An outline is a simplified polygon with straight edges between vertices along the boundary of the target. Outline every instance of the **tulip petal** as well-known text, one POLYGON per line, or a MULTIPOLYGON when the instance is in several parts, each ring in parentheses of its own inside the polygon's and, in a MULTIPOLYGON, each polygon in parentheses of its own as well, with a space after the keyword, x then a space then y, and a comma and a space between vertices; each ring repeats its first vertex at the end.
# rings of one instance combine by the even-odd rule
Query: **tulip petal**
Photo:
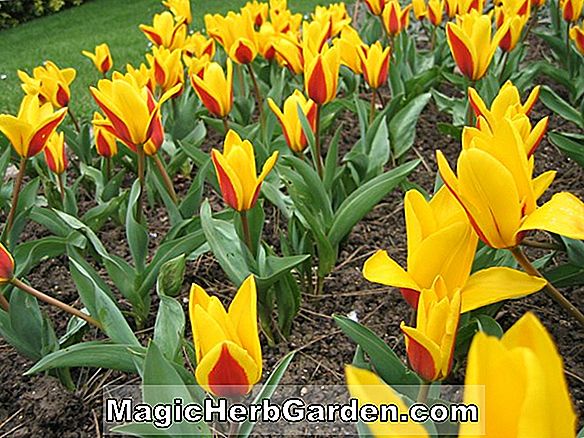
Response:
POLYGON ((379 283, 384 285, 415 290, 419 291, 420 287, 407 272, 392 259, 385 250, 379 250, 365 262, 363 269, 363 274, 366 279, 372 282, 379 283))
POLYGON ((32 157, 42 151, 45 146, 48 139, 65 117, 68 109, 64 108, 57 111, 37 129, 30 139, 27 154, 28 157, 32 157))
POLYGON ((406 338, 406 344, 407 354, 411 365, 418 375, 427 381, 432 381, 438 376, 442 360, 440 348, 436 343, 419 330, 415 328, 407 326, 402 322, 400 327, 406 338))
POLYGON ((547 189, 553 181, 558 171, 547 171, 532 180, 534 194, 534 198, 537 200, 547 189))
POLYGON ((217 173, 217 177, 224 200, 230 207, 238 211, 243 210, 243 193, 241 185, 237 176, 226 161, 224 156, 216 150, 214 149, 211 155, 213 163, 217 173))
POLYGON ((197 361, 199 361, 210 351, 216 346, 225 341, 230 341, 229 337, 218 321, 214 320, 208 312, 199 305, 194 305, 194 315, 191 316, 191 321, 193 332, 193 337, 197 352, 197 361))
POLYGON ((8 281, 13 278, 14 264, 14 260, 12 256, 4 246, 1 242, 0 245, 0 284, 8 281))
POLYGON ((4 115, 4 114, 0 116, 0 130, 8 139, 16 151, 21 156, 27 156, 28 145, 25 144, 25 140, 30 135, 31 125, 11 115, 4 115))
POLYGON ((543 230, 562 235, 573 239, 584 240, 584 203, 575 196, 566 192, 554 194, 551 200, 538 208, 527 217, 517 232, 528 230, 543 230))
POLYGON ((468 48, 471 47, 471 42, 465 34, 461 32, 459 28, 451 23, 448 23, 446 28, 447 34, 447 40, 451 50, 454 59, 461 72, 467 77, 471 79, 475 79, 474 74, 475 67, 474 66, 476 62, 473 58, 472 51, 468 48))
POLYGON ((502 300, 519 298, 538 291, 542 289, 547 283, 545 279, 539 278, 517 270, 506 267, 491 267, 491 268, 480 270, 471 275, 461 292, 462 303, 461 306, 461 314, 502 300))

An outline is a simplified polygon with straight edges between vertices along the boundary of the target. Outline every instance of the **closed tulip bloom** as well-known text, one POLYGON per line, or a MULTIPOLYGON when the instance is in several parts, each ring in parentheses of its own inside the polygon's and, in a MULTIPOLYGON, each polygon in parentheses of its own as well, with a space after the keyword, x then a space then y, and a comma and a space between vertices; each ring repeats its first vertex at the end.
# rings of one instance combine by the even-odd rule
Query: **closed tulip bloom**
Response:
POLYGON ((185 18, 176 22, 173 13, 166 11, 159 14, 155 14, 153 18, 153 23, 151 26, 142 24, 138 27, 155 46, 161 46, 171 50, 180 49, 184 46, 187 32, 187 28, 185 18))
POLYGON ((584 55, 584 22, 580 24, 580 27, 575 26, 570 29, 570 37, 574 42, 576 47, 581 54, 584 55))
POLYGON ((308 144, 307 140, 302 127, 298 114, 298 106, 302 110, 308 121, 313 132, 315 131, 316 125, 316 104, 311 100, 306 98, 299 90, 295 90, 293 94, 287 98, 281 111, 272 99, 268 97, 268 104, 278 119, 282 128, 287 144, 292 151, 298 153, 302 153, 308 144))
POLYGON ((87 51, 82 51, 82 54, 92 60, 95 66, 98 71, 105 75, 108 71, 112 68, 113 64, 112 58, 109 47, 105 42, 95 47, 95 51, 94 53, 87 51))
POLYGON ((527 15, 522 16, 520 15, 515 15, 505 19, 508 24, 507 30, 503 37, 499 43, 499 47, 505 52, 509 52, 514 49, 521 38, 523 30, 528 19, 527 15))
POLYGON ((485 75, 497 48, 501 40, 507 32, 509 24, 505 23, 496 31, 495 35, 491 38, 491 19, 489 15, 482 15, 473 9, 469 14, 463 15, 457 17, 457 23, 448 23, 446 30, 447 38, 450 49, 454 59, 462 74, 471 80, 475 81, 480 79, 485 75))
POLYGON ((407 191, 404 202, 407 240, 407 272, 384 251, 379 250, 364 263, 363 272, 366 280, 398 288, 406 300, 413 308, 417 308, 421 290, 430 288, 439 275, 449 291, 461 290, 461 311, 464 313, 505 299, 518 298, 537 291, 545 286, 545 281, 516 270, 505 267, 493 267, 477 271, 471 274, 472 265, 477 247, 477 237, 462 208, 444 185, 428 202, 422 194, 415 190, 407 191))
POLYGON ((230 59, 227 59, 226 72, 222 69, 221 65, 215 62, 209 62, 204 68, 202 74, 196 75, 191 75, 191 83, 201 101, 210 113, 217 117, 222 118, 226 117, 232 109, 233 101, 233 92, 232 88, 233 78, 233 67, 230 59))
POLYGON ((526 21, 529 17, 531 12, 530 4, 531 6, 531 0, 504 0, 495 7, 495 18, 496 26, 500 27, 506 19, 509 19, 514 16, 518 15, 522 17, 526 17, 526 21))
POLYGON ((437 277, 434 283, 430 289, 423 289, 421 294, 417 312, 416 327, 409 327, 403 321, 399 326, 405 336, 406 349, 410 365, 417 374, 427 382, 441 380, 447 377, 451 370, 454 348, 461 310, 461 297, 460 291, 449 292, 441 277, 437 277))
POLYGON ((426 18, 427 13, 426 4, 425 0, 412 0, 411 4, 412 4, 413 13, 415 18, 420 21, 424 19, 425 16, 426 18))
POLYGON ((428 5, 427 15, 428 19, 434 26, 438 26, 442 23, 444 12, 444 0, 429 0, 428 5))
POLYGON ((579 19, 582 14, 582 11, 584 7, 584 0, 565 0, 561 1, 562 15, 565 21, 570 22, 575 22, 579 19))
POLYGON ((101 157, 110 158, 116 155, 118 150, 117 147, 116 137, 109 131, 102 126, 105 120, 101 113, 95 112, 93 118, 93 128, 94 140, 97 152, 101 157))
POLYGON ((309 54, 305 60, 304 70, 305 90, 307 95, 318 105, 322 105, 329 102, 335 98, 337 92, 338 80, 340 65, 340 55, 338 47, 331 47, 325 46, 320 54, 309 54))
POLYGON ((20 70, 18 72, 18 76, 22 82, 22 87, 26 94, 38 94, 42 103, 49 102, 56 108, 62 108, 68 106, 70 99, 70 85, 76 77, 76 71, 72 68, 67 68, 61 69, 51 61, 47 61, 43 66, 34 67, 32 77, 25 72, 20 70))
POLYGON ((263 2, 259 2, 256 0, 247 2, 241 9, 241 12, 247 11, 251 16, 254 26, 259 27, 266 22, 268 15, 268 4, 263 2))
POLYGON ((249 64, 254 60, 258 53, 258 49, 257 38, 252 17, 248 10, 244 10, 238 14, 231 11, 225 17, 218 14, 214 15, 207 14, 204 18, 206 27, 208 34, 223 46, 228 56, 235 62, 239 64, 249 64))
POLYGON ((199 32, 195 32, 187 37, 183 46, 182 49, 185 55, 189 57, 201 57, 207 54, 211 60, 215 54, 215 41, 211 38, 209 38, 199 32))
POLYGON ((457 11, 457 15, 464 15, 470 13, 471 11, 475 11, 482 15, 484 8, 485 0, 458 0, 457 11))
POLYGON ((257 34, 258 48, 259 52, 264 59, 271 61, 275 59, 276 55, 275 42, 280 38, 280 34, 276 32, 274 26, 269 22, 264 22, 261 26, 257 34))
POLYGON ((467 405, 473 403, 480 408, 483 424, 468 422, 460 423, 459 437, 483 436, 487 438, 559 437, 576 438, 577 418, 572 405, 562 363, 562 359, 550 335, 534 314, 528 313, 522 317, 499 339, 479 331, 473 339, 468 355, 463 402, 467 405))
POLYGON ((204 55, 200 58, 193 57, 188 59, 188 74, 190 78, 193 74, 202 78, 205 67, 211 62, 208 55, 204 55))
POLYGON ((483 242, 494 248, 515 248, 528 230, 544 230, 576 239, 584 239, 584 203, 574 196, 565 192, 555 194, 550 201, 538 208, 537 201, 554 179, 555 171, 548 171, 533 179, 533 157, 528 158, 525 145, 511 119, 504 118, 498 121, 498 125, 489 142, 480 136, 473 136, 470 142, 463 143, 463 149, 458 159, 458 176, 455 175, 442 153, 438 150, 437 157, 440 174, 446 185, 465 210, 473 227, 483 242))
POLYGON ((66 169, 68 165, 64 137, 64 133, 60 132, 60 133, 55 132, 50 136, 48 141, 44 150, 46 164, 52 172, 58 175, 62 174, 66 169))
POLYGON ((191 9, 190 0, 163 0, 163 5, 169 9, 179 22, 183 21, 189 24, 192 22, 192 14, 191 9))
POLYGON ((195 373, 197 383, 206 391, 218 397, 239 397, 249 393, 254 385, 260 380, 262 373, 262 356, 257 325, 257 292, 254 278, 251 274, 240 286, 227 311, 216 296, 210 296, 199 286, 194 283, 190 291, 189 306, 189 314, 191 322, 197 362, 195 373))
POLYGON ((146 148, 147 143, 151 141, 158 148, 162 143, 164 135, 160 114, 161 105, 167 100, 177 93, 182 85, 177 85, 164 93, 157 103, 150 90, 145 87, 140 88, 137 82, 130 76, 124 79, 115 77, 111 80, 103 79, 98 82, 97 87, 90 87, 90 91, 95 101, 107 117, 107 122, 102 125, 135 152, 138 145, 144 146, 145 152, 150 148, 146 148))
POLYGON ((356 74, 361 74, 363 73, 361 61, 358 53, 360 47, 365 46, 358 32, 352 26, 347 26, 342 30, 339 38, 335 39, 334 45, 339 47, 341 64, 344 65, 350 69, 356 74))
POLYGON ((41 104, 37 95, 26 95, 22 101, 17 116, 5 114, 0 114, 0 130, 8 139, 19 156, 23 158, 29 158, 34 156, 41 152, 44 148, 48 139, 65 117, 67 112, 66 108, 59 109, 54 111, 52 105, 48 102, 41 104))
POLYGON ((131 83, 136 83, 139 88, 147 87, 153 94, 155 90, 155 83, 153 70, 142 62, 138 68, 133 67, 130 63, 126 65, 126 74, 114 71, 112 77, 114 79, 122 79, 130 82, 131 83))
MULTIPOLYGON (((348 364, 345 369, 346 384, 351 397, 357 399, 360 408, 364 405, 373 405, 381 409, 380 407, 389 405, 396 406, 399 412, 408 412, 408 407, 401 395, 371 371, 359 368, 348 364)), ((365 422, 369 430, 373 437, 396 438, 402 438, 410 436, 423 437, 430 437, 423 425, 408 419, 408 422, 391 422, 378 420, 374 422, 365 422)))
POLYGON ((262 183, 274 166, 278 156, 278 151, 274 152, 263 165, 261 173, 257 177, 254 148, 248 140, 243 141, 235 131, 231 130, 226 134, 223 153, 213 148, 211 156, 215 169, 224 201, 232 208, 240 212, 249 210, 254 207, 260 192, 262 183))
POLYGON ((14 274, 14 260, 12 256, 2 243, 0 243, 0 284, 5 284, 9 282, 13 278, 14 274))
POLYGON ((386 4, 387 4, 389 0, 364 0, 369 10, 373 15, 380 16, 382 13, 386 4))
POLYGON ((377 89, 387 82, 389 68, 390 54, 390 47, 383 48, 380 42, 378 41, 369 47, 365 46, 358 47, 358 55, 361 63, 361 67, 365 80, 372 89, 377 89))
POLYGON ((286 35, 282 35, 279 39, 275 40, 273 46, 276 52, 276 58, 281 65, 289 69, 292 73, 297 75, 303 73, 304 69, 304 58, 302 45, 296 39, 286 35))
POLYGON ((351 18, 348 14, 344 3, 334 3, 327 6, 316 6, 313 14, 312 15, 313 22, 317 23, 322 27, 330 26, 329 31, 327 35, 327 39, 338 35, 342 29, 351 24, 351 18))
POLYGON ((448 18, 452 19, 457 16, 458 6, 458 0, 445 0, 444 4, 445 6, 445 11, 448 18))
POLYGON ((181 58, 181 51, 177 49, 172 51, 162 47, 154 47, 151 53, 145 55, 152 69, 155 82, 161 93, 164 93, 173 88, 178 87, 174 95, 170 96, 173 98, 177 96, 182 92, 184 84, 184 70, 181 58))
POLYGON ((400 3, 396 0, 391 0, 387 2, 382 13, 382 18, 383 24, 387 33, 394 36, 399 34, 403 30, 407 28, 409 24, 409 12, 412 7, 411 4, 402 9, 400 3))

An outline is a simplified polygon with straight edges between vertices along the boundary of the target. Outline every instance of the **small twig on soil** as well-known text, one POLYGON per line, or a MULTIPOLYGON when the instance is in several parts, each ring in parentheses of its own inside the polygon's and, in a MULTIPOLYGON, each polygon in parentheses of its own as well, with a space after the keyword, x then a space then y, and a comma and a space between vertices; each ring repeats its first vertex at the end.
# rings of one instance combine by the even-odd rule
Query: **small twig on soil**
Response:
POLYGON ((328 315, 313 311, 301 306, 300 310, 301 312, 303 311, 308 313, 308 314, 316 316, 327 319, 332 319, 332 316, 328 315))
POLYGON ((351 262, 353 259, 362 249, 366 247, 366 245, 361 245, 352 253, 341 263, 335 267, 335 270, 338 270, 343 267, 347 264, 351 262))
POLYGON ((95 427, 96 433, 97 438, 101 438, 101 434, 98 420, 97 415, 95 411, 95 409, 92 409, 93 418, 95 427))
POLYGON ((304 356, 313 362, 317 364, 317 368, 314 371, 309 379, 309 382, 313 378, 319 368, 321 367, 330 372, 335 378, 336 379, 342 379, 342 375, 331 368, 325 365, 323 365, 322 360, 318 361, 310 355, 304 352, 300 352, 300 354, 304 356))
POLYGON ((571 377, 575 379, 584 384, 584 378, 572 372, 567 369, 565 369, 565 374, 566 374, 571 377))
POLYGON ((12 436, 13 436, 14 432, 15 432, 20 429, 27 425, 29 422, 30 424, 30 420, 28 421, 26 421, 17 425, 13 428, 0 436, 0 438, 6 438, 12 436))
POLYGON ((0 430, 14 418, 23 411, 24 408, 21 408, 18 410, 0 424, 0 430))

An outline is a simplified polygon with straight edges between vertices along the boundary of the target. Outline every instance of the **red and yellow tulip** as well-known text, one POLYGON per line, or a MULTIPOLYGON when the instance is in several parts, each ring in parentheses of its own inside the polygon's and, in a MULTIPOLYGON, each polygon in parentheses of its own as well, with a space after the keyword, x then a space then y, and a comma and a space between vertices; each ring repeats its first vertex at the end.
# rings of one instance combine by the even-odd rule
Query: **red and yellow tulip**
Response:
POLYGON ((260 379, 262 374, 262 356, 257 325, 257 292, 254 278, 251 274, 241 285, 227 311, 216 296, 209 296, 200 286, 193 284, 190 292, 189 311, 197 362, 195 373, 198 384, 209 393, 221 397, 239 397, 247 394, 260 379))
POLYGON ((8 139, 19 156, 23 158, 29 158, 35 156, 44 149, 49 138, 64 119, 67 113, 67 108, 62 108, 54 111, 52 105, 48 102, 41 104, 38 95, 26 95, 22 101, 17 116, 6 114, 0 115, 0 130, 8 139))
POLYGON ((295 90, 293 94, 286 99, 282 111, 278 107, 272 99, 268 97, 268 104, 278 119, 282 128, 286 141, 290 149, 296 153, 302 153, 308 144, 307 140, 302 127, 298 114, 298 108, 300 108, 306 117, 314 133, 316 126, 316 118, 317 110, 316 105, 311 99, 307 99, 299 90, 295 90))
POLYGON ((153 44, 158 47, 161 46, 171 50, 178 49, 182 49, 185 43, 187 32, 186 22, 184 18, 177 21, 171 12, 166 11, 159 14, 155 14, 153 18, 153 23, 151 26, 143 24, 139 26, 140 29, 153 44))
POLYGON ((82 54, 92 60, 97 70, 104 75, 112 68, 113 64, 112 58, 109 47, 105 42, 95 47, 94 53, 87 51, 82 51, 82 54))
POLYGON ((339 47, 340 57, 341 64, 349 68, 356 74, 361 74, 363 73, 361 61, 358 54, 359 48, 365 45, 362 40, 358 32, 352 26, 346 26, 341 32, 339 37, 335 39, 333 44, 339 47))
POLYGON ((192 14, 191 9, 190 0, 163 0, 163 5, 169 9, 172 13, 178 22, 184 21, 189 25, 192 21, 192 14))
POLYGON ((184 44, 182 48, 183 52, 186 57, 195 57, 199 58, 207 55, 211 60, 215 54, 215 41, 211 38, 209 38, 199 32, 195 32, 187 37, 184 44))
POLYGON ((126 65, 126 73, 125 75, 119 72, 114 71, 112 75, 113 79, 122 79, 132 82, 136 82, 139 88, 147 87, 153 94, 155 91, 155 86, 154 75, 152 69, 142 62, 138 68, 133 67, 130 63, 126 65), (130 79, 131 76, 134 79, 130 79))
POLYGON ((325 45, 322 51, 316 54, 310 53, 305 53, 304 68, 305 93, 318 105, 322 105, 329 102, 335 98, 337 92, 338 80, 340 65, 340 55, 338 47, 325 45))
POLYGON ((433 26, 438 26, 442 23, 444 12, 444 4, 445 4, 444 0, 429 0, 427 10, 427 15, 428 19, 433 26))
POLYGON ((181 94, 184 86, 184 70, 181 58, 181 50, 177 49, 172 51, 163 47, 153 47, 152 52, 145 55, 150 65, 156 85, 161 95, 173 88, 177 90, 170 98, 176 97, 181 94))
POLYGON ((447 39, 451 52, 456 63, 462 74, 471 80, 475 81, 482 78, 486 73, 501 40, 507 32, 509 24, 505 23, 500 27, 492 37, 491 27, 492 25, 490 16, 480 14, 476 10, 472 10, 469 14, 458 16, 456 23, 448 23, 446 29, 447 39))
POLYGON ((499 47, 505 52, 509 52, 514 49, 521 38, 523 30, 528 20, 529 16, 527 15, 514 15, 509 17, 505 20, 508 24, 506 32, 502 38, 499 43, 499 47))
POLYGON ((249 1, 239 10, 243 13, 248 13, 250 14, 255 27, 261 27, 266 21, 268 17, 268 13, 269 5, 264 2, 259 2, 256 0, 252 0, 254 1, 249 1))
POLYGON ((12 256, 2 243, 0 243, 0 284, 5 284, 9 282, 13 278, 14 274, 14 260, 12 256))
POLYGON ((62 108, 68 106, 70 99, 70 85, 76 77, 76 71, 72 68, 67 68, 61 69, 54 63, 50 61, 46 61, 43 66, 34 67, 32 77, 25 72, 20 70, 16 73, 22 82, 22 87, 26 94, 33 95, 38 93, 41 103, 50 102, 54 108, 62 108))
POLYGON ((117 154, 117 146, 116 137, 109 131, 102 126, 106 119, 99 113, 95 111, 93 118, 93 125, 94 141, 97 152, 101 157, 110 158, 117 154))
POLYGON ((479 408, 484 421, 482 425, 470 422, 461 423, 459 437, 483 436, 487 438, 504 437, 514 438, 543 436, 566 437, 576 437, 577 418, 571 402, 563 367, 562 359, 550 335, 534 314, 528 312, 520 319, 499 339, 480 332, 475 335, 468 354, 463 403, 468 404, 474 403, 479 408))
POLYGON ((402 9, 402 8, 398 0, 390 0, 386 3, 381 16, 383 25, 387 33, 393 36, 397 35, 409 26, 409 13, 412 6, 411 4, 402 9))
POLYGON ((211 62, 207 63, 199 74, 191 75, 191 83, 194 89, 201 101, 210 113, 219 118, 224 118, 230 113, 233 103, 233 68, 231 60, 227 60, 226 72, 222 69, 221 65, 215 62, 211 62))
POLYGON ((390 0, 364 0, 365 3, 372 14, 377 16, 381 16, 385 6, 390 0))
POLYGON ((261 173, 257 175, 254 149, 249 140, 243 141, 235 131, 229 130, 225 138, 223 154, 214 148, 211 155, 224 201, 232 208, 239 212, 247 211, 254 207, 259 195, 262 183, 274 166, 278 156, 278 151, 274 152, 263 165, 261 173))
POLYGON ((365 80, 370 87, 375 90, 387 82, 390 58, 390 48, 388 47, 384 48, 378 40, 377 42, 368 47, 364 45, 358 47, 357 51, 361 65, 361 69, 365 80))
POLYGON ((576 47, 581 54, 584 55, 584 22, 582 23, 581 23, 579 27, 575 26, 570 29, 570 38, 573 40, 576 47))
POLYGON ((68 165, 68 161, 66 151, 64 133, 60 132, 61 133, 54 132, 49 138, 44 149, 45 160, 50 170, 57 175, 64 173, 68 165))
POLYGON ((206 14, 204 18, 206 27, 208 34, 222 45, 230 58, 235 62, 239 64, 250 64, 254 60, 258 53, 258 47, 257 36, 254 27, 254 22, 249 10, 244 10, 240 13, 229 12, 227 16, 206 14))
POLYGON ((568 22, 574 22, 578 21, 582 14, 584 6, 584 0, 561 0, 561 6, 563 19, 568 22))
POLYGON ((276 53, 276 58, 280 65, 289 69, 292 73, 297 75, 303 73, 304 69, 304 58, 302 45, 298 42, 297 38, 286 35, 280 35, 282 36, 274 41, 273 46, 276 53))
POLYGON ((424 0, 412 0, 411 4, 414 17, 418 20, 421 21, 425 18, 427 14, 427 10, 426 1, 424 0))
POLYGON ((329 31, 327 35, 327 39, 337 36, 341 31, 343 29, 351 23, 351 18, 348 14, 344 3, 334 3, 327 6, 316 6, 313 14, 312 15, 312 20, 323 28, 328 27, 329 31))

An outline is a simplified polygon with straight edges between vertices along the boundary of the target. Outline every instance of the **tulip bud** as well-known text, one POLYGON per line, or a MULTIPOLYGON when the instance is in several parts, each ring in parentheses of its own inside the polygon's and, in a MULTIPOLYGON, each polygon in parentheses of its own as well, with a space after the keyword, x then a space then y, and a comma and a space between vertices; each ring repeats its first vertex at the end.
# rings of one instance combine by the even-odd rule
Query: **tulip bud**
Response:
POLYGON ((309 56, 305 61, 304 69, 305 73, 305 91, 309 98, 320 106, 333 100, 337 92, 338 80, 340 65, 340 56, 338 48, 334 46, 330 48, 326 45, 322 52, 309 56))
POLYGON ((192 21, 192 16, 191 9, 190 0, 165 0, 161 3, 170 10, 178 22, 184 21, 189 25, 192 21))
POLYGON ((420 21, 423 20, 427 13, 425 0, 412 0, 411 5, 412 3, 413 13, 415 18, 420 21))
POLYGON ((222 118, 226 117, 231 111, 233 103, 233 92, 232 88, 233 80, 233 68, 231 60, 227 60, 226 72, 224 72, 220 64, 213 62, 209 62, 199 74, 191 75, 191 83, 195 91, 199 98, 210 113, 217 117, 222 118))
POLYGON ((184 17, 176 21, 172 13, 168 11, 159 14, 155 14, 153 18, 153 23, 151 26, 142 24, 138 27, 155 46, 161 46, 171 50, 180 49, 184 46, 187 32, 186 20, 184 17))
POLYGON ((394 36, 399 34, 403 30, 407 28, 409 24, 409 12, 412 7, 411 4, 402 9, 400 3, 396 0, 389 0, 385 6, 382 15, 383 24, 388 34, 394 36))
POLYGON ((382 13, 385 6, 388 2, 390 0, 365 0, 365 4, 366 4, 369 10, 373 15, 380 16, 382 13))
POLYGON ((379 41, 369 47, 363 46, 359 47, 358 54, 361 66, 365 80, 371 88, 375 90, 387 82, 390 58, 390 50, 389 46, 384 49, 379 41))
POLYGON ((4 284, 10 282, 14 275, 14 260, 12 256, 1 242, 0 245, 0 284, 4 284))
POLYGON ((82 51, 82 55, 86 56, 92 60, 97 70, 104 75, 112 68, 113 64, 111 53, 109 48, 107 44, 103 43, 95 47, 95 53, 87 51, 82 51))
POLYGON ((576 47, 581 54, 584 55, 584 22, 580 24, 580 27, 575 26, 570 29, 570 37, 574 42, 576 47))
POLYGON ((307 140, 302 127, 298 114, 299 106, 307 119, 313 132, 316 130, 316 104, 311 100, 306 98, 299 90, 295 90, 293 94, 286 99, 282 112, 271 98, 268 98, 268 103, 281 125, 287 144, 293 152, 302 153, 308 144, 307 140))
POLYGON ((151 54, 145 54, 154 74, 155 82, 162 94, 174 87, 179 86, 176 92, 170 98, 174 98, 182 93, 184 80, 184 71, 181 59, 181 52, 179 49, 171 51, 162 47, 154 47, 151 54))
POLYGON ((570 22, 575 22, 579 19, 582 14, 582 11, 584 7, 584 0, 563 0, 561 3, 562 15, 565 21, 570 22))
POLYGON ((68 163, 64 139, 64 132, 57 133, 55 132, 50 136, 48 141, 44 150, 46 163, 50 170, 54 173, 58 175, 62 174, 66 170, 68 163))
POLYGON ((93 119, 93 126, 94 140, 97 152, 101 157, 110 158, 117 154, 117 148, 116 137, 103 126, 99 124, 106 122, 102 115, 95 111, 93 119))
POLYGON ((68 106, 70 99, 70 85, 76 77, 76 70, 72 68, 68 68, 60 69, 57 65, 50 61, 46 61, 43 66, 34 67, 32 77, 23 71, 18 70, 18 75, 21 81, 23 90, 28 94, 38 94, 42 102, 50 102, 54 108, 62 108, 68 106))

